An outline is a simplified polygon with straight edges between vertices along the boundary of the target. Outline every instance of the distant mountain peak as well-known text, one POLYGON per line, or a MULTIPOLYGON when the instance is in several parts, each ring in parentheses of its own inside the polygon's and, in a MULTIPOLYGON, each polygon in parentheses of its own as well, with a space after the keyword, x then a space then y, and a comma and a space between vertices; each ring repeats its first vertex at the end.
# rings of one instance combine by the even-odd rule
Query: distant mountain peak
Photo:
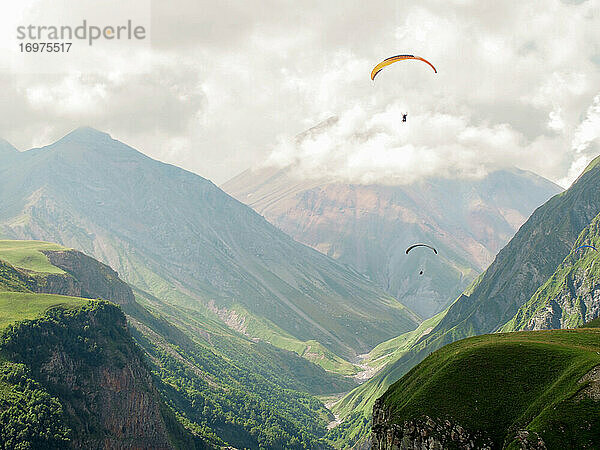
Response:
POLYGON ((57 151, 65 156, 79 158, 83 154, 94 155, 112 159, 125 157, 129 159, 150 158, 137 150, 122 142, 114 138, 108 133, 87 126, 77 128, 53 143, 40 150, 48 150, 57 151))
POLYGON ((80 141, 89 141, 108 140, 112 140, 112 138, 109 134, 88 126, 84 126, 75 129, 63 137, 57 142, 80 141))
POLYGON ((586 166, 586 167, 582 173, 577 178, 573 184, 580 180, 580 178, 597 166, 600 165, 600 155, 596 157, 586 166))
POLYGON ((6 140, 2 138, 0 138, 0 156, 18 154, 19 152, 15 147, 6 140))
POLYGON ((320 122, 316 125, 304 131, 297 135, 295 139, 297 144, 308 138, 312 138, 328 129, 338 123, 340 117, 332 116, 320 122))
POLYGON ((514 234, 536 207, 563 189, 553 183, 532 173, 511 167, 494 171, 479 179, 454 179, 430 177, 402 185, 350 183, 328 178, 301 178, 291 165, 281 169, 269 167, 243 173, 223 185, 224 190, 248 205, 295 239, 356 269, 399 298, 418 314, 428 317, 444 309, 476 275, 491 263, 496 253, 514 234), (421 261, 404 258, 404 251, 409 244, 421 240, 434 241, 445 258, 421 261), (423 269, 417 265, 426 263, 430 265, 423 277, 413 277, 423 269))

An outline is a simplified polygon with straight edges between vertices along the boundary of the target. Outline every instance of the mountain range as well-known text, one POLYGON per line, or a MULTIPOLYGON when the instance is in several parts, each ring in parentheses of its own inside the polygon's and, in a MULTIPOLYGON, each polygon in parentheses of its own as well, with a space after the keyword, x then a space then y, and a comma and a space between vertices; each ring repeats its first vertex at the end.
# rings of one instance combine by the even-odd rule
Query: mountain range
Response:
POLYGON ((495 256, 536 208, 562 189, 536 174, 514 168, 496 171, 478 179, 425 179, 409 184, 390 185, 380 184, 350 184, 321 177, 314 178, 302 176, 292 165, 284 168, 267 167, 247 170, 221 186, 225 191, 263 215, 272 223, 297 240, 316 249, 364 274, 425 319, 444 309, 492 262, 495 256), (406 256, 405 251, 414 242, 426 242, 437 248, 439 255, 418 251, 406 256))
MULTIPOLYGON (((329 448, 323 438, 333 417, 315 396, 345 392, 358 384, 353 377, 363 370, 353 362, 356 355, 421 323, 419 317, 361 274, 288 237, 248 207, 224 193, 211 182, 182 169, 155 161, 104 133, 82 127, 49 146, 20 152, 5 142, 0 148, 0 237, 21 240, 30 239, 55 242, 68 249, 75 248, 111 267, 131 286, 135 301, 122 303, 132 337, 143 350, 164 400, 202 442, 225 443, 238 447, 299 448, 329 448)), ((44 245, 25 258, 13 260, 10 251, 3 255, 25 271, 36 270, 44 245)), ((41 255, 42 272, 63 270, 45 262, 41 255)))
MULTIPOLYGON (((54 420, 52 443, 71 442, 73 430, 82 440, 75 446, 96 445, 99 435, 82 431, 85 423, 76 420, 88 408, 93 426, 106 427, 106 440, 149 437, 165 447, 196 448, 231 445, 241 448, 361 448, 368 443, 372 408, 377 398, 429 355, 435 354, 378 403, 376 418, 395 414, 388 400, 400 401, 409 389, 436 391, 441 383, 418 378, 441 360, 449 375, 468 372, 446 359, 454 347, 471 355, 471 346, 443 347, 465 337, 503 331, 573 327, 599 316, 597 251, 575 249, 582 244, 600 246, 600 158, 594 161, 569 189, 546 200, 561 189, 544 179, 515 168, 494 172, 479 180, 425 180, 405 186, 353 185, 321 180, 299 180, 288 170, 246 172, 223 186, 257 211, 232 198, 205 178, 150 158, 97 130, 82 127, 49 146, 20 152, 5 141, 0 142, 0 253, 0 361, 0 408, 26 384, 35 389, 25 395, 41 396, 49 409, 40 430, 54 420), (116 374, 129 359, 144 392, 130 391, 148 404, 150 420, 120 431, 113 427, 120 399, 108 396, 112 406, 91 410, 84 403, 106 387, 99 375, 79 382, 88 389, 81 398, 64 394, 81 375, 73 366, 96 375, 98 366, 116 374), (416 240, 435 244, 439 254, 426 250, 407 257, 405 247, 416 240), (89 302, 81 298, 100 298, 117 303, 89 302), (37 333, 42 329, 51 339, 46 343, 37 333)), ((492 440, 513 438, 498 429, 492 440)), ((473 356, 486 364, 488 351, 473 356)), ((497 338, 482 337, 482 349, 497 338)), ((403 411, 417 410, 423 402, 415 402, 403 411)), ((447 399, 427 394, 433 404, 447 399)), ((25 419, 17 414, 10 419, 13 425, 25 419)), ((476 395, 468 385, 464 395, 476 395)), ((583 333, 582 340, 598 335, 583 333)))
POLYGON ((2 151, 3 164, 0 170, 0 197, 7 200, 0 207, 0 233, 7 238, 46 240, 79 249, 114 268, 128 282, 168 303, 197 309, 227 323, 237 321, 238 330, 253 328, 251 322, 274 324, 281 338, 293 338, 302 342, 313 340, 338 355, 348 359, 371 348, 378 343, 417 326, 419 318, 391 296, 356 272, 291 239, 250 209, 230 197, 210 182, 185 170, 156 161, 96 130, 82 127, 47 147, 21 152, 4 147, 2 151))

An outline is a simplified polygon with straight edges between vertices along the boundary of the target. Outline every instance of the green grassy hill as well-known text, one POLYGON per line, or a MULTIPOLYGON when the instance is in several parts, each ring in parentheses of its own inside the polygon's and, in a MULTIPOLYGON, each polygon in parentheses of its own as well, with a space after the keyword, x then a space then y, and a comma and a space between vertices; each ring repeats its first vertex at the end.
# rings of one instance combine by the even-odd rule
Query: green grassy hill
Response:
POLYGON ((44 294, 16 292, 0 292, 0 332, 9 325, 13 323, 25 320, 32 320, 44 316, 46 312, 53 308, 70 309, 77 308, 87 303, 88 299, 50 294, 44 294))
POLYGON ((44 242, 32 241, 14 241, 0 240, 0 331, 15 322, 40 318, 53 308, 71 309, 79 307, 87 303, 88 299, 78 297, 34 292, 39 282, 39 277, 43 274, 66 274, 63 270, 51 264, 47 258, 40 250, 63 250, 64 248, 58 245, 44 242))
POLYGON ((31 292, 31 288, 35 283, 34 279, 11 265, 1 260, 0 261, 0 292, 4 291, 15 292, 31 292))
POLYGON ((50 262, 47 257, 42 251, 52 251, 69 250, 57 244, 47 242, 37 241, 9 240, 0 240, 0 258, 13 266, 41 273, 47 273, 64 274, 64 271, 50 262))
POLYGON ((597 318, 593 320, 581 326, 581 327, 588 328, 600 328, 600 318, 597 318))
POLYGON ((483 440, 490 439, 496 447, 518 448, 516 437, 518 430, 534 433, 542 439, 548 448, 598 448, 600 444, 600 403, 593 399, 592 389, 596 389, 600 379, 597 373, 592 381, 582 381, 585 375, 600 364, 600 330, 593 328, 582 328, 575 330, 524 332, 477 336, 450 344, 435 352, 390 387, 377 406, 390 414, 385 423, 375 423, 375 429, 427 417, 440 424, 447 420, 462 427, 473 436, 477 435, 483 440))

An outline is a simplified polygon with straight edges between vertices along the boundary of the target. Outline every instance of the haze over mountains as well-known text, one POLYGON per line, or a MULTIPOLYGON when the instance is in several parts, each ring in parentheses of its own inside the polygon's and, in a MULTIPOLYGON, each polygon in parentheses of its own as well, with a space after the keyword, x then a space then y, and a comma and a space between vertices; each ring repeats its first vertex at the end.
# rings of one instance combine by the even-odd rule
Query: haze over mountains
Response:
POLYGON ((209 181, 184 170, 154 160, 96 130, 81 127, 48 147, 21 152, 0 141, 0 238, 40 239, 79 249, 109 265, 133 287, 134 298, 122 303, 134 339, 145 351, 162 397, 204 441, 253 448, 328 448, 332 444, 344 449, 367 436, 372 404, 395 381, 433 351, 460 338, 499 330, 510 325, 513 329, 553 327, 580 323, 598 315, 597 286, 589 281, 598 270, 590 253, 578 259, 570 253, 576 243, 598 243, 600 164, 597 159, 569 190, 555 196, 527 216, 560 188, 541 177, 514 169, 494 172, 479 180, 428 180, 406 186, 356 185, 294 179, 287 170, 246 172, 225 186, 240 197, 253 198, 253 206, 276 224, 320 251, 295 241, 249 207, 232 198, 209 181), (492 260, 491 265, 449 307, 424 322, 401 302, 406 299, 427 315, 445 307, 450 298, 492 260), (315 396, 337 394, 354 389, 332 408, 345 422, 327 432, 327 425, 339 423, 315 396), (420 251, 412 260, 403 251, 415 240, 435 244, 440 255, 420 251), (381 368, 375 376, 357 388, 355 378, 366 379, 381 368), (509 241, 494 259, 494 253, 509 241))
POLYGON ((296 239, 354 268, 370 278, 423 317, 429 317, 445 308, 480 273, 491 263, 496 254, 508 241, 536 208, 562 189, 557 185, 532 173, 516 169, 498 170, 480 179, 427 179, 411 184, 397 185, 373 184, 369 185, 351 184, 333 181, 326 177, 304 178, 292 167, 282 168, 266 167, 245 171, 223 185, 223 189, 264 216, 272 223, 296 239), (416 242, 430 243, 440 251, 437 257, 429 252, 412 252, 409 258, 405 253, 406 248, 416 242))
POLYGON ((314 339, 336 353, 349 357, 368 350, 379 342, 415 327, 418 319, 393 298, 370 283, 366 278, 311 249, 295 242, 248 208, 225 194, 210 182, 189 172, 151 159, 105 134, 89 128, 80 128, 50 146, 21 153, 5 148, 2 153, 6 161, 1 170, 0 195, 7 200, 0 207, 0 232, 4 237, 52 241, 82 250, 115 268, 132 285, 179 305, 213 311, 223 316, 236 309, 270 322, 301 341, 314 339))
POLYGON ((276 448, 329 447, 321 441, 333 417, 313 395, 347 391, 357 384, 351 377, 360 369, 349 361, 378 343, 417 326, 420 318, 359 273, 288 237, 246 206, 221 191, 209 181, 184 170, 154 160, 96 130, 81 127, 48 147, 20 152, 8 144, 0 146, 0 238, 47 240, 84 251, 114 268, 133 287, 137 303, 123 306, 136 341, 147 353, 156 375, 164 382, 162 389, 171 407, 185 415, 194 431, 210 442, 226 442, 243 448, 263 446, 276 448))

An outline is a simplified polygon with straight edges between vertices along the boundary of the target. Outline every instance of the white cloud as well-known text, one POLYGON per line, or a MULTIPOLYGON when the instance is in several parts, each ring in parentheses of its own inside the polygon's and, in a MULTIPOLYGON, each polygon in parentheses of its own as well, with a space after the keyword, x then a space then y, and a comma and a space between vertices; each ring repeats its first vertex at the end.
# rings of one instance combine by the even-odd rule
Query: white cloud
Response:
MULTIPOLYGON (((574 4, 551 0, 481 2, 461 0, 379 1, 281 2, 277 1, 221 2, 178 0, 152 3, 151 48, 101 49, 87 60, 78 58, 66 62, 65 73, 49 77, 23 75, 16 63, 0 53, 4 91, 0 93, 0 134, 23 149, 44 137, 51 141, 79 125, 90 125, 105 130, 154 157, 177 164, 220 182, 270 157, 272 161, 294 161, 306 171, 323 167, 348 180, 401 180, 435 173, 450 176, 476 176, 499 166, 516 165, 567 184, 574 177, 577 166, 591 157, 595 148, 592 139, 583 152, 576 149, 586 141, 586 114, 600 84, 597 57, 600 52, 600 0, 574 4), (424 56, 438 67, 437 76, 423 63, 409 62, 391 67, 371 82, 368 75, 373 65, 386 56, 406 52, 424 56), (295 149, 293 136, 330 116, 339 116, 338 123, 295 149), (400 113, 409 112, 408 123, 400 126, 400 113)), ((16 9, 2 20, 9 25, 31 12, 50 20, 107 17, 84 1, 68 12, 66 3, 31 0, 28 9, 16 9)))
POLYGON ((301 177, 318 178, 326 176, 350 182, 370 183, 379 182, 395 184, 412 182, 423 176, 476 177, 484 175, 488 169, 506 166, 523 159, 522 155, 530 151, 523 137, 505 124, 471 124, 468 118, 442 113, 424 113, 410 116, 407 122, 401 122, 403 110, 396 103, 381 111, 368 111, 357 105, 347 111, 335 121, 300 139, 284 139, 277 145, 265 165, 293 166, 301 177))
POLYGON ((577 155, 586 151, 592 142, 596 141, 600 136, 600 93, 594 99, 592 104, 587 111, 586 117, 583 121, 577 128, 574 135, 572 146, 577 155))
POLYGON ((561 181, 565 184, 569 183, 579 175, 585 168, 589 162, 597 156, 599 147, 597 144, 600 143, 600 93, 594 97, 592 105, 588 109, 585 119, 579 124, 575 130, 571 144, 573 159, 567 177, 561 181))

